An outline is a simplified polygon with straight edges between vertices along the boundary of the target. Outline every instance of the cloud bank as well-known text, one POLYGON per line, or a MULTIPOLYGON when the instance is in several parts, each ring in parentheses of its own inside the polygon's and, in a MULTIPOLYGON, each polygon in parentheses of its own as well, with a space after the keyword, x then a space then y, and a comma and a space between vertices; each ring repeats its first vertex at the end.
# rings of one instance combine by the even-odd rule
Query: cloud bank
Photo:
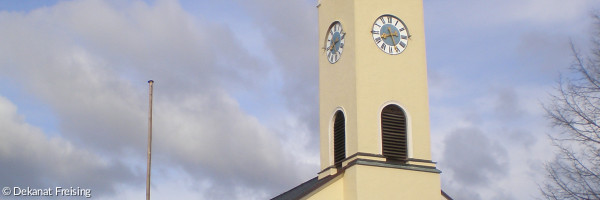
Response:
MULTIPOLYGON (((240 46, 240 30, 227 24, 212 23, 209 19, 195 17, 182 8, 178 1, 157 1, 150 4, 142 1, 115 2, 94 0, 60 2, 56 5, 25 12, 0 11, 0 63, 0 77, 42 105, 57 124, 56 133, 45 132, 44 123, 32 124, 20 115, 16 105, 4 96, 1 100, 3 125, 0 134, 3 144, 0 152, 3 168, 0 185, 26 185, 51 188, 57 185, 91 187, 100 198, 112 198, 119 194, 127 196, 123 187, 139 191, 144 190, 147 101, 146 81, 150 78, 156 80, 155 91, 153 169, 155 173, 153 185, 161 196, 161 188, 169 188, 167 182, 181 178, 189 181, 175 184, 186 184, 200 198, 234 198, 263 199, 291 187, 314 173, 295 169, 299 168, 312 169, 317 167, 316 156, 298 161, 292 157, 303 154, 291 150, 305 150, 307 143, 290 144, 294 138, 313 134, 308 128, 310 109, 315 107, 316 81, 307 89, 298 84, 315 75, 317 65, 299 66, 298 58, 291 58, 292 51, 307 52, 311 45, 297 45, 300 50, 274 51, 275 61, 254 57, 250 49, 240 46), (262 101, 264 109, 270 107, 284 114, 291 109, 305 114, 286 114, 278 126, 267 125, 241 107, 238 98, 249 91, 258 95, 272 93, 270 85, 281 81, 274 78, 255 79, 271 73, 280 74, 291 79, 274 93, 282 92, 271 103, 262 101), (285 67, 274 68, 273 62, 285 67), (306 74, 296 78, 291 74, 306 74), (301 129, 286 132, 281 129, 301 129), (300 93, 291 94, 296 87, 300 93)), ((295 20, 304 25, 277 33, 299 39, 307 32, 297 32, 312 23, 310 18, 295 20)), ((263 2, 260 7, 246 9, 268 11, 276 9, 263 2)), ((276 35, 261 22, 260 30, 267 36, 276 35)), ((309 6, 308 2, 295 2, 295 6, 309 6)), ((290 39, 281 37, 278 42, 290 39)), ((276 16, 284 13, 272 13, 276 16)))

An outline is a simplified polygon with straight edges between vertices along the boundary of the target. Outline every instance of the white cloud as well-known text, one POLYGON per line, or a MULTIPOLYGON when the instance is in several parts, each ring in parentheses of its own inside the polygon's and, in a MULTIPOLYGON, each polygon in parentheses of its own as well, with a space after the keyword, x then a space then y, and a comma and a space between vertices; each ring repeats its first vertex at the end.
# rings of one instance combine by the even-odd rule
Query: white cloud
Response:
MULTIPOLYGON (((176 1, 158 1, 150 5, 141 1, 121 3, 93 0, 62 2, 56 5, 27 12, 0 12, 0 33, 0 76, 48 105, 57 119, 59 132, 54 140, 61 141, 59 146, 67 144, 68 150, 56 159, 64 159, 64 163, 81 162, 82 167, 74 165, 69 171, 98 169, 117 177, 113 179, 89 180, 81 182, 101 189, 95 196, 102 198, 110 197, 115 191, 106 189, 117 184, 126 187, 146 171, 141 163, 145 160, 147 100, 147 79, 155 79, 155 122, 153 161, 157 171, 156 179, 167 181, 190 175, 192 183, 204 184, 212 193, 204 198, 253 198, 234 196, 230 188, 242 194, 263 198, 289 189, 306 176, 305 168, 311 168, 316 164, 306 160, 294 161, 292 150, 303 149, 304 142, 291 149, 285 147, 274 128, 265 126, 256 117, 246 113, 233 96, 239 87, 256 95, 276 93, 280 91, 260 91, 276 80, 255 78, 272 72, 271 66, 264 66, 268 61, 252 56, 251 49, 237 48, 239 41, 232 28, 222 24, 211 23, 208 19, 194 18, 183 10, 176 1), (85 163, 94 156, 105 163, 85 163), (178 173, 164 173, 174 170, 178 173)), ((6 171, 7 177, 23 176, 17 167, 6 171)), ((286 105, 270 104, 263 100, 263 107, 286 110, 286 105)), ((302 123, 278 126, 277 130, 306 126, 302 123)), ((8 151, 17 151, 21 146, 2 146, 8 151)), ((277 57, 281 63, 294 63, 284 58, 287 54, 277 57)), ((0 179, 0 185, 10 184, 12 179, 0 179)), ((27 165, 26 160, 15 160, 15 165, 27 165)), ((41 150, 35 150, 30 156, 44 155, 41 150)), ((311 131, 305 128, 296 133, 306 135, 311 131)), ((300 87, 298 82, 311 74, 296 79, 295 87, 300 87)), ((37 134, 42 138, 47 136, 40 130, 37 134)), ((294 32, 303 28, 296 28, 284 31, 294 32)), ((66 183, 57 178, 57 184, 66 183)), ((297 120, 299 114, 290 117, 297 120)), ((286 94, 279 94, 283 99, 286 94)))
POLYGON ((71 187, 94 188, 95 192, 109 194, 115 191, 118 183, 130 183, 135 180, 142 180, 119 161, 112 161, 90 151, 75 146, 68 140, 58 137, 49 137, 40 129, 24 122, 24 117, 18 114, 17 107, 4 97, 0 96, 0 159, 2 163, 2 169, 0 175, 1 184, 5 187, 27 187, 38 188, 71 187))

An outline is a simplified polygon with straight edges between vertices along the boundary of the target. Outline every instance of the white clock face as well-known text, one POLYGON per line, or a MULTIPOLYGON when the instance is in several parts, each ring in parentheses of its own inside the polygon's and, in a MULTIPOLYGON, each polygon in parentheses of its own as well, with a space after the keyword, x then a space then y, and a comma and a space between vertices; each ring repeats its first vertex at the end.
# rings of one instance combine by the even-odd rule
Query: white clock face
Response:
POLYGON ((382 15, 376 19, 373 25, 371 32, 375 43, 377 47, 383 51, 388 54, 395 55, 402 53, 406 49, 408 41, 408 31, 403 21, 396 17, 392 15, 382 15))
POLYGON ((325 44, 325 50, 327 54, 328 61, 333 64, 337 62, 340 58, 344 47, 345 33, 342 28, 342 26, 340 22, 336 21, 331 24, 328 30, 326 39, 325 44))

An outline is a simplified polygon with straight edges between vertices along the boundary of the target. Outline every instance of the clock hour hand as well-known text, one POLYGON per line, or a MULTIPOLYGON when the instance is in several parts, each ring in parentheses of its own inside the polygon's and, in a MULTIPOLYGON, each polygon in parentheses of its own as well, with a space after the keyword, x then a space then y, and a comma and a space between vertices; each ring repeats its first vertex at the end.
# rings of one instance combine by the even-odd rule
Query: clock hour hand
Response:
POLYGON ((332 45, 328 45, 330 46, 324 48, 325 51, 329 51, 333 48, 334 44, 329 43, 332 45))
POLYGON ((382 33, 381 36, 381 38, 386 39, 389 35, 385 33, 382 33))

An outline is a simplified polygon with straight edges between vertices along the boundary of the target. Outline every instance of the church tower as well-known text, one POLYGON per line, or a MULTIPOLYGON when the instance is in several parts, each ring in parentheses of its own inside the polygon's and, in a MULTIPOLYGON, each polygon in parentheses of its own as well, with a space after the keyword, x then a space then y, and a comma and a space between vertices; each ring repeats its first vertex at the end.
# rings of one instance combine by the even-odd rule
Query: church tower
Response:
POLYGON ((320 145, 321 169, 319 179, 343 173, 345 199, 398 199, 393 196, 405 199, 440 199, 440 172, 431 160, 425 38, 422 0, 321 0, 319 7, 319 41, 322 48, 319 53, 320 109, 320 145))
POLYGON ((320 153, 321 169, 317 177, 278 197, 293 193, 302 194, 292 198, 305 199, 439 199, 445 195, 440 188, 440 172, 431 158, 425 38, 422 0, 320 0, 318 5, 319 21, 319 76, 320 153))

